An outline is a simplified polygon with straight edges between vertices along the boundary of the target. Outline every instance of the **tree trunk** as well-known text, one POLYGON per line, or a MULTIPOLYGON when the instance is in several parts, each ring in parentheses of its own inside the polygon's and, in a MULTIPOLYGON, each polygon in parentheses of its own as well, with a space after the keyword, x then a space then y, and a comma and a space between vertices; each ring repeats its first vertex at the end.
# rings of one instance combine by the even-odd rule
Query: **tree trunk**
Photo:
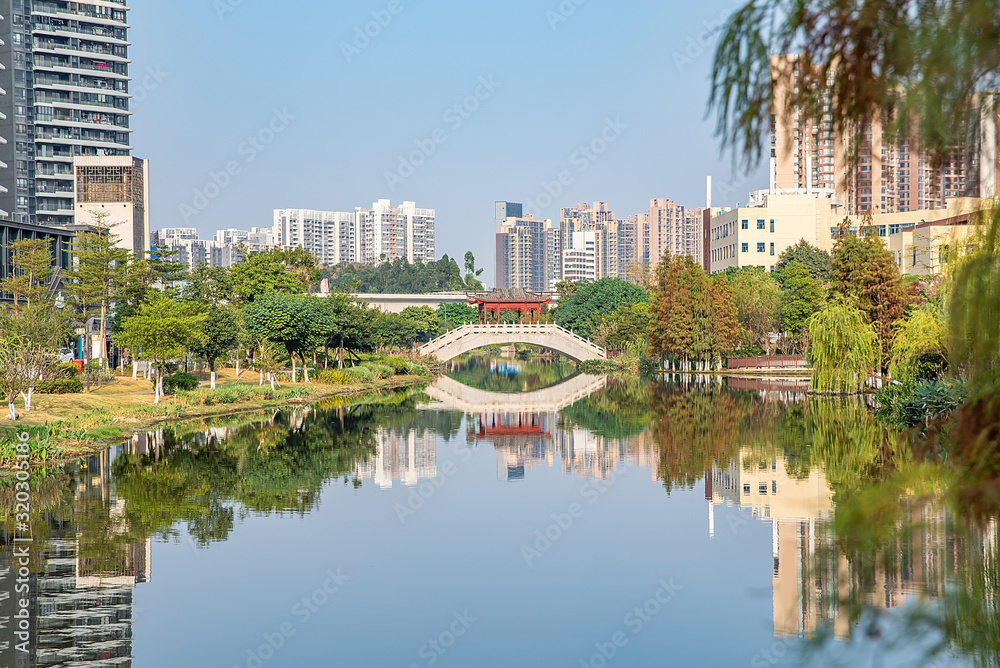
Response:
POLYGON ((156 374, 154 384, 154 404, 160 404, 160 394, 162 389, 161 380, 161 374, 156 374))
POLYGON ((275 374, 271 373, 269 375, 270 384, 272 391, 275 391, 275 374))
POLYGON ((343 371, 344 367, 344 340, 341 336, 338 357, 338 369, 343 371))
POLYGON ((8 399, 8 407, 9 411, 8 418, 12 421, 17 421, 17 415, 13 399, 8 399))
POLYGON ((292 366, 291 373, 291 381, 292 383, 296 382, 297 374, 297 367, 296 362, 295 355, 293 352, 290 356, 292 366))
POLYGON ((21 391, 21 395, 23 399, 25 408, 25 414, 31 411, 32 396, 34 392, 34 386, 28 389, 27 393, 21 391))
POLYGON ((210 387, 213 392, 216 388, 216 372, 211 370, 210 375, 210 387))
POLYGON ((308 364, 306 359, 303 354, 302 360, 303 362, 303 368, 304 380, 305 384, 310 382, 308 364))
POLYGON ((132 364, 133 369, 132 372, 132 380, 135 381, 137 380, 138 372, 138 361, 133 359, 132 364))
POLYGON ((106 360, 107 358, 106 349, 107 327, 106 323, 107 309, 107 301, 102 299, 101 306, 101 320, 99 332, 100 339, 99 350, 99 359, 106 360))

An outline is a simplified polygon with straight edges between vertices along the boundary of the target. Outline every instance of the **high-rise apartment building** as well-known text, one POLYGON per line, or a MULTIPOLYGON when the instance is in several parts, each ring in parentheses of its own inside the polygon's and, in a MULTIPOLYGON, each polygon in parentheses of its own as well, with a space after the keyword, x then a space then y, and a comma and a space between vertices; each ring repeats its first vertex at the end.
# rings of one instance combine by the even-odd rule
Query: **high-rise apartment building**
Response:
POLYGON ((273 233, 274 243, 286 248, 302 248, 312 253, 321 264, 332 266, 342 262, 358 262, 357 234, 354 213, 346 212, 330 212, 300 209, 280 209, 274 211, 273 233))
MULTIPOLYGON (((502 220, 495 220, 497 231, 495 235, 495 287, 500 288, 521 288, 532 291, 541 292, 552 290, 561 273, 561 243, 559 237, 559 228, 554 226, 550 219, 541 220, 530 215, 508 217, 502 220)), ((521 211, 521 204, 497 202, 496 215, 521 211)))
POLYGON ((701 208, 686 208, 669 199, 650 199, 649 213, 636 220, 636 224, 644 226, 636 233, 641 239, 641 244, 637 246, 637 259, 654 268, 668 251, 671 255, 688 255, 700 262, 702 253, 701 243, 703 222, 701 208))
POLYGON ((793 106, 790 97, 804 76, 799 55, 793 54, 771 56, 772 75, 776 81, 770 131, 770 192, 778 194, 819 194, 846 206, 847 213, 856 214, 869 210, 878 213, 892 213, 945 208, 950 200, 961 197, 990 197, 996 194, 997 172, 997 93, 987 92, 977 94, 983 110, 978 129, 973 132, 970 144, 957 147, 940 165, 934 166, 914 134, 889 141, 885 119, 875 118, 857 133, 852 130, 845 135, 836 129, 830 99, 822 99, 818 117, 812 117, 804 110, 793 106), (856 161, 850 159, 856 148, 856 161))
POLYGON ((560 238, 562 246, 563 268, 557 280, 582 280, 576 267, 571 272, 566 269, 567 257, 571 257, 574 264, 579 265, 580 252, 587 249, 576 247, 577 239, 593 246, 594 275, 584 280, 599 280, 605 278, 627 278, 630 269, 637 261, 640 245, 640 227, 634 217, 627 220, 618 220, 606 202, 580 203, 575 208, 562 208, 560 223, 560 238), (578 236, 582 233, 587 236, 578 236))
POLYGON ((419 261, 426 263, 435 262, 435 210, 418 208, 414 202, 404 202, 398 206, 392 206, 389 200, 379 200, 370 208, 357 207, 353 212, 330 212, 299 209, 280 209, 274 211, 273 235, 275 244, 288 248, 304 248, 313 254, 322 264, 330 266, 343 262, 374 264, 405 258, 411 263, 419 261))
POLYGON ((75 172, 74 207, 76 222, 81 225, 93 224, 102 221, 118 239, 118 245, 134 253, 149 251, 151 243, 149 212, 149 192, 148 161, 127 156, 78 156, 73 159, 72 165, 75 172))
POLYGON ((78 156, 125 157, 130 155, 128 27, 125 0, 95 0, 87 4, 65 0, 2 0, 0 6, 0 74, 0 135, 7 141, 0 144, 0 208, 19 222, 52 225, 70 225, 76 220, 73 159, 78 156))

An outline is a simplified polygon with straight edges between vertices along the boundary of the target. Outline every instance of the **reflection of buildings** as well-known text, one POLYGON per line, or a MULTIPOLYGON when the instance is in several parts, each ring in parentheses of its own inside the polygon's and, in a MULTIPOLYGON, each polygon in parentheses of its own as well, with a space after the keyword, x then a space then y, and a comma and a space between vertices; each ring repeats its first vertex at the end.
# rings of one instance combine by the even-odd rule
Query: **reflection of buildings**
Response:
POLYGON ((750 509, 753 519, 772 521, 774 634, 780 636, 802 636, 811 634, 821 626, 831 625, 837 637, 848 637, 853 621, 849 606, 850 602, 883 608, 896 608, 918 597, 940 595, 949 561, 946 514, 933 506, 914 504, 908 517, 897 529, 899 536, 896 543, 887 546, 884 554, 864 564, 852 563, 837 545, 832 521, 833 493, 823 473, 815 468, 796 476, 781 455, 762 456, 745 447, 734 462, 725 468, 716 466, 705 475, 705 496, 709 503, 709 533, 715 533, 715 505, 750 509))
POLYGON ((554 412, 485 412, 477 416, 470 434, 477 441, 486 441, 494 444, 499 481, 524 480, 526 470, 542 465, 552 467, 558 454, 564 472, 587 478, 607 479, 612 471, 624 462, 655 467, 655 455, 650 448, 635 448, 636 443, 645 439, 610 439, 575 426, 568 428, 558 424, 558 414, 554 412))
POLYGON ((370 460, 359 465, 357 475, 358 479, 372 479, 380 488, 391 488, 394 481, 400 481, 407 486, 414 486, 422 479, 437 477, 436 452, 436 437, 434 432, 429 430, 380 428, 376 433, 377 452, 370 460))
POLYGON ((9 552, 0 557, 0 621, 7 622, 0 631, 0 665, 103 667, 130 667, 133 612, 133 591, 136 585, 150 580, 151 541, 121 544, 114 537, 125 535, 124 503, 115 497, 110 481, 109 471, 117 450, 88 458, 75 490, 75 507, 84 515, 78 523, 49 519, 50 531, 48 538, 36 537, 31 547, 35 559, 27 596, 31 618, 28 654, 18 651, 11 621, 16 611, 16 599, 25 597, 24 593, 15 593, 16 568, 9 552))

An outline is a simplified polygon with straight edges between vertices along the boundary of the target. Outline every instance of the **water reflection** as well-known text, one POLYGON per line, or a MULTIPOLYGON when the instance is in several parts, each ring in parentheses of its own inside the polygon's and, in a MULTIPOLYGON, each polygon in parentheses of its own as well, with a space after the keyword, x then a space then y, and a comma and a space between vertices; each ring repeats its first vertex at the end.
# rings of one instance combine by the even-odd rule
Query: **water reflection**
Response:
MULTIPOLYGON (((864 664, 861 639, 887 638, 904 614, 931 610, 905 628, 919 628, 924 636, 942 639, 939 666, 951 662, 956 651, 984 666, 1000 661, 1000 573, 996 517, 975 521, 950 503, 947 468, 912 461, 899 446, 895 434, 871 420, 864 405, 856 401, 810 397, 799 383, 785 379, 672 378, 667 381, 625 381, 577 374, 521 395, 478 388, 444 377, 426 389, 291 410, 233 416, 204 423, 158 429, 83 462, 41 476, 33 490, 32 532, 37 551, 30 578, 31 656, 18 656, 12 625, 0 628, 0 665, 132 665, 135 587, 149 582, 158 542, 184 540, 200 551, 233 538, 239 526, 253 518, 320 517, 338 505, 341 516, 361 518, 361 544, 387 533, 398 550, 420 540, 441 540, 456 528, 451 513, 492 494, 510 522, 519 504, 564 510, 576 492, 553 479, 613 480, 617 469, 645 468, 650 476, 628 476, 614 488, 645 500, 606 516, 596 505, 578 524, 612 558, 638 567, 690 552, 707 565, 686 576, 691 596, 713 596, 709 583, 729 568, 754 568, 754 572, 727 594, 761 633, 748 642, 763 649, 776 639, 818 639, 811 658, 787 652, 786 663, 864 664), (453 500, 421 515, 420 535, 370 519, 382 497, 398 502, 423 480, 445 480, 453 500), (691 520, 704 541, 670 539, 660 553, 651 534, 648 554, 614 552, 628 517, 651 523, 662 513, 691 520), (482 456, 448 476, 445 442, 482 456), (756 608, 757 583, 771 582, 768 611, 756 608)), ((0 555, 0 622, 17 612, 10 515, 0 555)), ((490 560, 498 575, 525 576, 473 541, 460 547, 471 564, 490 560)), ((716 649, 719 664, 781 664, 736 646, 716 649)), ((537 583, 520 594, 526 606, 542 605, 554 594, 537 583)), ((920 665, 934 646, 893 655, 897 665, 920 665)), ((509 635, 502 624, 484 633, 484 647, 509 635)), ((527 535, 550 520, 544 509, 520 532, 527 535)), ((661 653, 673 651, 686 640, 665 633, 661 653)), ((14 508, 13 489, 0 489, 2 507, 14 508)), ((415 558, 414 569, 433 569, 436 562, 415 558)), ((703 645, 705 637, 691 637, 685 653, 703 645)), ((230 593, 214 591, 223 607, 230 593)), ((605 589, 599 595, 614 598, 619 589, 605 589)), ((354 657, 350 637, 343 650, 354 657)), ((475 665, 504 665, 481 659, 475 665)), ((587 621, 567 620, 567 628, 587 621)), ((556 551, 545 559, 558 564, 556 551)))
POLYGON ((468 386, 486 391, 512 393, 533 391, 554 385, 577 373, 575 366, 561 358, 549 357, 533 357, 523 360, 515 359, 513 355, 498 357, 469 354, 445 363, 446 372, 449 376, 468 386))

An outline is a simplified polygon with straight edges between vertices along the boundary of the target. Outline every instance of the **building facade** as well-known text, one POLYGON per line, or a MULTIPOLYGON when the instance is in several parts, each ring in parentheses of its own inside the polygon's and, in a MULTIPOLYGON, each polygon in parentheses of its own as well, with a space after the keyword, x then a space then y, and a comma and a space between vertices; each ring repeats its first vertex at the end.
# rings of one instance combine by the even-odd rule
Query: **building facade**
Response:
POLYGON ((130 155, 128 25, 126 19, 128 9, 123 0, 94 0, 88 4, 59 0, 4 0, 0 5, 0 88, 6 92, 0 98, 0 135, 8 141, 0 144, 0 208, 21 223, 69 226, 76 221, 74 161, 77 156, 126 157, 130 155))
POLYGON ((805 74, 798 54, 771 56, 772 76, 776 82, 770 132, 770 191, 779 194, 822 194, 845 206, 847 213, 856 214, 869 210, 878 213, 893 213, 946 208, 952 199, 964 197, 993 197, 997 191, 998 99, 996 92, 979 93, 977 97, 982 113, 968 145, 958 147, 938 165, 934 165, 912 133, 890 140, 885 119, 875 118, 857 133, 852 130, 846 136, 835 127, 830 98, 823 98, 818 118, 792 105, 790 96, 805 74), (856 160, 849 159, 856 152, 856 160))
POLYGON ((501 222, 495 237, 495 287, 500 288, 519 288, 536 292, 545 292, 553 289, 561 273, 561 243, 559 239, 560 230, 549 219, 541 220, 530 215, 522 217, 510 217, 501 222))
POLYGON ((149 178, 148 161, 127 156, 76 156, 72 163, 75 174, 74 203, 75 221, 80 225, 92 225, 102 221, 118 239, 118 246, 140 255, 151 248, 149 209, 149 178))

